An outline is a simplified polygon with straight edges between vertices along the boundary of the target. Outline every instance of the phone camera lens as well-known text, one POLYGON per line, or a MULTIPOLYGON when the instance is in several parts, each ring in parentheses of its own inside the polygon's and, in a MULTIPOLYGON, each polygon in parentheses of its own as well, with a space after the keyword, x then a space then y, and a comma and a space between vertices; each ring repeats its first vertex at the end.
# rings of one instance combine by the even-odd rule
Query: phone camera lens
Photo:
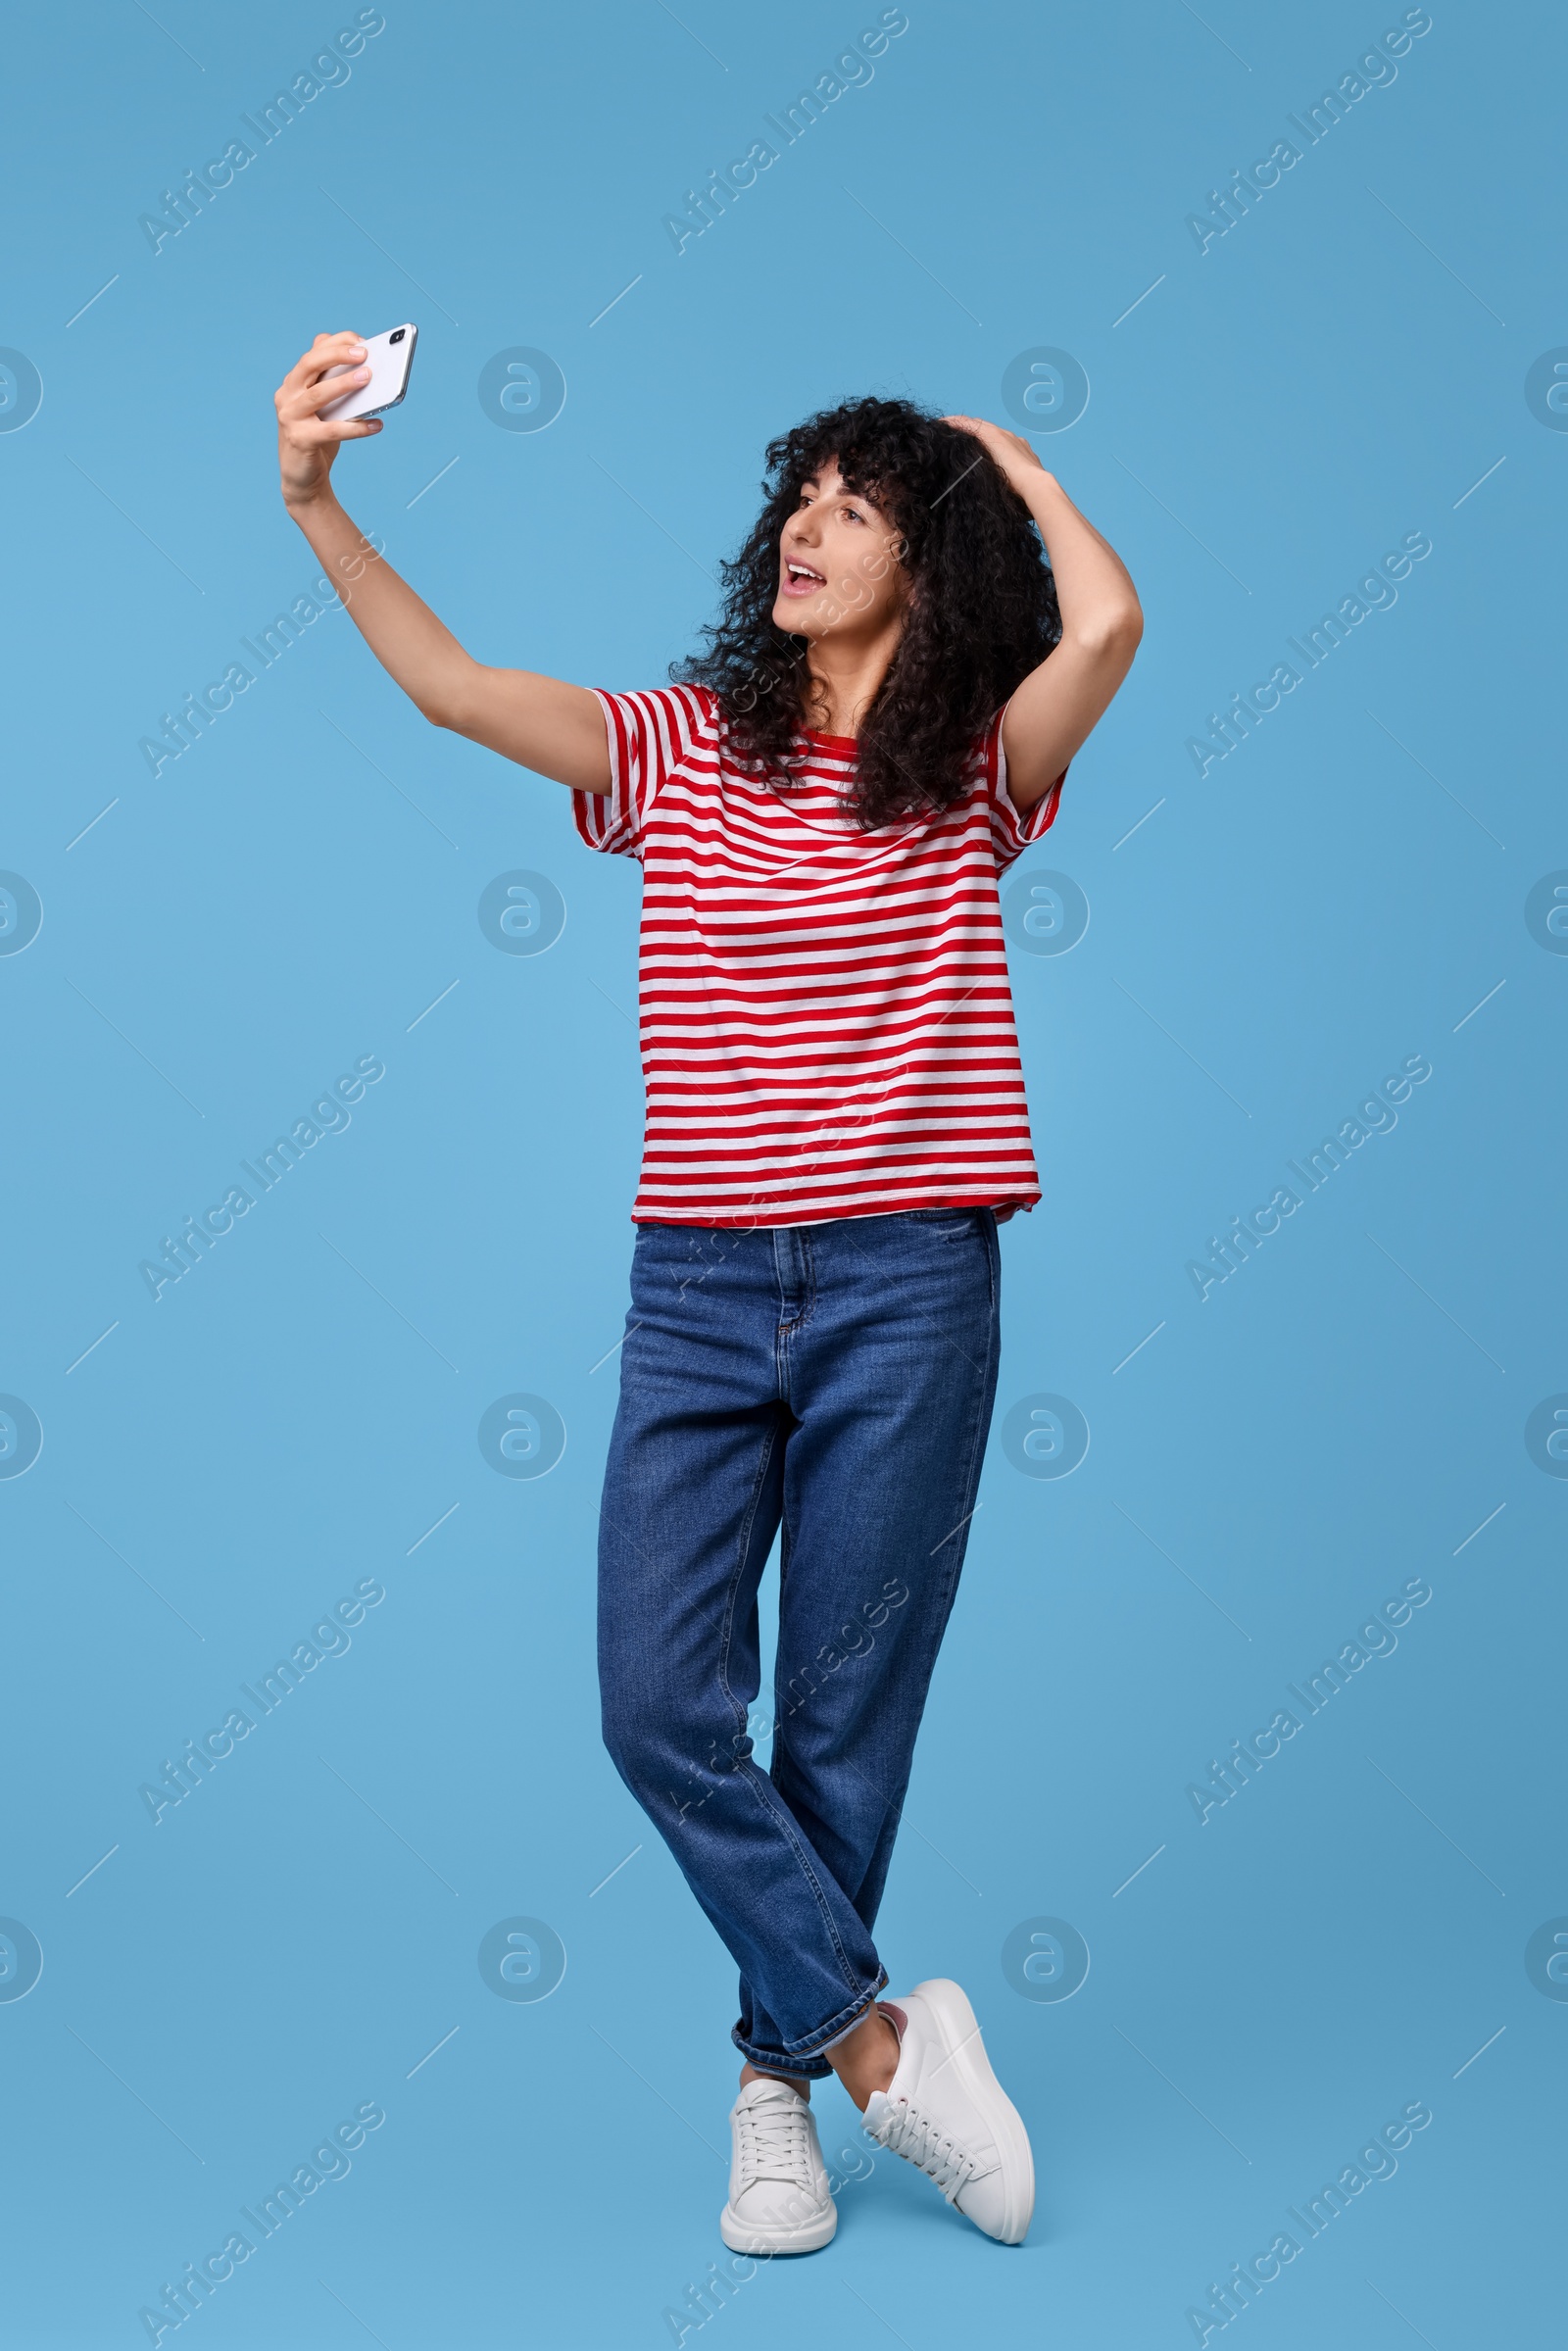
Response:
POLYGON ((406 329, 398 329, 392 333, 389 339, 391 344, 396 344, 402 341, 405 337, 406 329))

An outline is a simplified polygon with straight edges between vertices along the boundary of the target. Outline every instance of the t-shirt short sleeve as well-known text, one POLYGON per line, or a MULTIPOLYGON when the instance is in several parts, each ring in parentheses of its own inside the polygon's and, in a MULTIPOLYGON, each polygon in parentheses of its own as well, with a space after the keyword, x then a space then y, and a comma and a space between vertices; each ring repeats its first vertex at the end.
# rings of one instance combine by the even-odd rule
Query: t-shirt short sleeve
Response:
POLYGON ((573 816, 579 836, 591 849, 642 858, 647 828, 662 788, 689 753, 708 721, 710 697, 696 689, 676 687, 621 694, 594 690, 605 713, 611 772, 611 791, 605 795, 573 790, 573 816))
POLYGON ((1055 819, 1066 769, 1027 812, 1016 808, 1007 789, 1005 757, 1002 742, 1003 711, 999 713, 981 742, 980 749, 989 807, 992 844, 999 872, 1005 870, 1027 846, 1042 837, 1055 819))

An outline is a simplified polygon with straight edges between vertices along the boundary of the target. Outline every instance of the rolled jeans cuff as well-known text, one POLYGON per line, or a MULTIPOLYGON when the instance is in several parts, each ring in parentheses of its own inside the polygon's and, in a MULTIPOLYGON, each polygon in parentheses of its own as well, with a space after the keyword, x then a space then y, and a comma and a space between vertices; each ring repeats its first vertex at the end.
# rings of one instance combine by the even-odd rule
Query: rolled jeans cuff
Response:
POLYGON ((889 1980, 886 1970, 879 1967, 876 1980, 844 2008, 809 2035, 776 2049, 744 2037, 739 2022, 732 2030, 732 2041, 751 2065, 764 2071, 791 2074, 804 2079, 826 2079, 834 2070, 821 2052, 847 2034, 869 2005, 887 1986, 889 1980))

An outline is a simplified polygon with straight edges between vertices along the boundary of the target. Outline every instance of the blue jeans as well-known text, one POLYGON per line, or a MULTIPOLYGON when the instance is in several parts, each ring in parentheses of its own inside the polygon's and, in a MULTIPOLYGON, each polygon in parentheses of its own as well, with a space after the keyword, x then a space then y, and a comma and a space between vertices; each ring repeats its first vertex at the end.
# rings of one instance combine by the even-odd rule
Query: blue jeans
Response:
POLYGON ((599 1651, 605 1744, 742 1971, 736 2045, 757 2065, 815 2077, 831 2071, 821 2053, 887 1983, 872 1937, 934 1662, 956 1593, 994 1399, 999 1344, 997 1226, 991 1211, 956 1209, 741 1231, 655 1224, 638 1227, 618 1410, 610 1448, 601 1517, 599 1651), (760 1688, 758 1586, 776 1531, 783 1525, 771 1767, 756 1762, 747 1721, 760 1688))

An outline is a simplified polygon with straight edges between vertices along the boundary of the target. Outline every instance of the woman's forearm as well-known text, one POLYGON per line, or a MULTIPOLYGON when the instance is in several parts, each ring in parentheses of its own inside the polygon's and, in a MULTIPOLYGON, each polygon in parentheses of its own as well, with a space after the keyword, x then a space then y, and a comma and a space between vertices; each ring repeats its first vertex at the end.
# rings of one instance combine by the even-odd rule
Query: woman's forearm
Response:
POLYGON ((429 720, 450 727, 473 693, 469 674, 479 668, 449 630, 372 546, 329 491, 288 508, 376 659, 429 720))
POLYGON ((329 491, 286 503, 373 655, 426 718, 567 786, 602 794, 610 788, 609 760, 603 711, 588 690, 543 675, 478 663, 364 535, 329 491))
POLYGON ((1095 651, 1130 636, 1135 646, 1142 627, 1141 608, 1131 577, 1113 549, 1079 511, 1054 475, 1041 469, 1023 474, 1013 482, 1026 501, 1040 530, 1054 576, 1064 641, 1095 651))

